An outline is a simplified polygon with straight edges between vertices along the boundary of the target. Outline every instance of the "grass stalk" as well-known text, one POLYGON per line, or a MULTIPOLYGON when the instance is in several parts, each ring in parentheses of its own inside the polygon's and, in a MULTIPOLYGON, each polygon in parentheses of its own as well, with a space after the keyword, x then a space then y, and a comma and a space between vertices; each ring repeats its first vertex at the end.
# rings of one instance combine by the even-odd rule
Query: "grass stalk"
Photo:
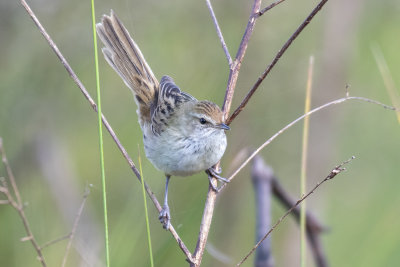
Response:
POLYGON ((383 79, 385 87, 391 100, 392 104, 396 109, 397 118, 399 123, 400 123, 400 98, 399 91, 396 87, 388 66, 384 56, 380 48, 377 44, 373 44, 372 46, 371 44, 371 49, 379 69, 381 75, 383 79))
MULTIPOLYGON (((308 150, 309 128, 309 115, 304 120, 303 128, 302 149, 301 169, 300 186, 300 195, 303 196, 306 194, 307 174, 307 162, 308 150)), ((300 267, 306 267, 306 256, 307 252, 306 247, 306 201, 304 201, 300 208, 300 253, 301 258, 300 261, 300 267)), ((310 111, 313 71, 314 57, 310 55, 306 89, 305 106, 304 114, 310 111)))
POLYGON ((95 8, 94 4, 94 0, 91 0, 92 21, 93 39, 94 49, 95 69, 96 81, 97 103, 98 124, 99 134, 100 158, 101 175, 102 187, 103 203, 104 223, 105 246, 106 266, 110 267, 109 247, 108 228, 107 202, 106 185, 105 171, 104 164, 103 138, 102 131, 101 102, 100 83, 99 76, 98 57, 97 38, 96 33, 95 8))
POLYGON ((138 144, 138 148, 139 158, 138 156, 139 164, 139 168, 142 181, 141 182, 143 195, 144 205, 145 214, 147 231, 148 244, 149 250, 150 262, 150 266, 153 267, 154 267, 153 257, 152 250, 151 237, 150 232, 149 219, 147 206, 146 193, 144 183, 144 178, 142 170, 141 159, 139 146, 138 144))

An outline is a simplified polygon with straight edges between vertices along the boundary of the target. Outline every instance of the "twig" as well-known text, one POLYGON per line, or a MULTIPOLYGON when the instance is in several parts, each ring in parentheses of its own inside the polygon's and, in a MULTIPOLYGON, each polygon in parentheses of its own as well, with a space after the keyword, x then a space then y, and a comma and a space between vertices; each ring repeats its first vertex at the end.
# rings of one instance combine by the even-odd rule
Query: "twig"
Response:
POLYGON ((272 62, 268 65, 266 69, 258 79, 251 89, 247 94, 240 104, 233 113, 226 121, 226 124, 230 124, 244 108, 247 104, 250 99, 263 81, 288 48, 303 30, 311 21, 314 17, 322 8, 328 0, 322 0, 312 11, 309 15, 303 22, 286 42, 278 52, 272 62))
POLYGON ((71 237, 71 233, 69 233, 65 235, 55 239, 47 242, 43 244, 40 248, 43 250, 45 248, 62 241, 67 239, 71 237))
POLYGON ((38 259, 43 267, 47 266, 43 255, 41 249, 36 240, 32 232, 28 221, 24 212, 22 200, 13 174, 10 166, 7 159, 5 151, 3 145, 3 141, 0 136, 0 152, 4 166, 7 171, 9 180, 10 180, 13 190, 17 200, 14 199, 10 192, 7 184, 5 179, 2 179, 2 188, 1 192, 6 196, 9 203, 18 213, 23 223, 25 230, 28 236, 22 240, 24 241, 30 241, 35 249, 38 256, 38 259))
MULTIPOLYGON (((325 254, 322 245, 320 241, 319 234, 320 234, 327 229, 309 212, 306 212, 306 221, 307 237, 310 243, 311 250, 313 254, 317 267, 327 267, 327 262, 325 254)), ((278 179, 274 176, 271 180, 271 184, 274 196, 279 200, 286 209, 290 209, 291 207, 295 205, 296 201, 290 197, 290 196, 279 183, 278 179)), ((295 218, 297 222, 299 222, 300 216, 300 210, 298 206, 293 210, 292 214, 295 218)))
POLYGON ((74 238, 76 230, 77 230, 79 220, 80 220, 82 214, 87 198, 90 193, 89 184, 85 189, 82 202, 75 218, 72 229, 69 235, 69 239, 65 252, 61 266, 64 267, 66 263, 70 248, 71 248, 73 238, 74 238))
MULTIPOLYGON (((21 3, 34 22, 61 62, 64 66, 70 76, 77 85, 85 97, 89 102, 94 111, 97 112, 97 106, 90 95, 87 91, 84 86, 61 53, 56 45, 39 21, 34 13, 26 2, 25 0, 21 0, 21 3)), ((141 178, 139 172, 126 150, 122 145, 112 128, 103 114, 102 115, 102 122, 121 152, 128 163, 131 169, 141 182, 141 178)), ((169 230, 175 239, 181 249, 184 253, 190 262, 192 259, 191 254, 180 237, 172 225, 169 230)), ((147 193, 158 211, 162 209, 156 197, 148 185, 145 182, 145 188, 147 193)))
POLYGON ((11 184, 13 190, 16 197, 16 201, 22 208, 22 201, 19 190, 16 184, 15 178, 5 153, 3 146, 3 141, 1 137, 0 138, 0 152, 2 155, 2 161, 4 165, 11 184))
MULTIPOLYGON (((240 166, 227 180, 232 180, 254 157, 264 148, 280 135, 301 120, 306 117, 318 111, 326 108, 333 105, 338 104, 345 102, 349 100, 357 100, 375 104, 379 105, 386 109, 395 110, 395 108, 381 103, 377 101, 362 97, 356 97, 346 96, 346 97, 335 100, 327 103, 316 108, 305 114, 304 114, 285 126, 266 141, 251 154, 240 166)), ((227 184, 223 184, 219 189, 223 189, 227 184)))
POLYGON ((240 266, 243 262, 247 260, 248 258, 257 248, 271 233, 298 205, 310 195, 321 185, 325 182, 332 179, 338 174, 345 170, 344 165, 348 163, 356 157, 352 156, 351 158, 335 167, 323 180, 316 184, 312 190, 301 198, 281 217, 280 218, 264 236, 250 251, 236 266, 240 266))
MULTIPOLYGON (((285 208, 287 210, 294 206, 296 202, 286 191, 282 186, 270 167, 265 164, 259 164, 264 162, 260 156, 256 156, 253 161, 253 182, 257 178, 260 180, 264 179, 259 182, 268 182, 271 188, 271 192, 274 196, 285 208), (255 173, 256 165, 258 165, 257 172, 255 173), (255 174, 258 174, 256 178, 255 174)), ((320 234, 326 230, 326 229, 317 219, 313 214, 308 211, 306 213, 306 224, 307 236, 315 262, 317 267, 327 267, 327 262, 326 257, 320 239, 320 234)), ((265 267, 267 262, 266 258, 258 255, 260 249, 265 245, 265 241, 261 246, 257 248, 255 263, 261 262, 261 266, 265 267), (260 260, 263 258, 265 261, 260 260)), ((300 221, 300 210, 297 206, 291 213, 294 217, 297 223, 300 221)), ((270 225, 257 231, 261 232, 260 230, 264 229, 261 235, 257 234, 257 240, 261 239, 265 233, 265 229, 269 229, 270 225)), ((265 199, 267 194, 263 191, 258 194, 260 198, 265 199)), ((257 216, 257 222, 259 217, 261 217, 260 220, 267 220, 269 215, 262 215, 264 216, 257 216)), ((264 247, 262 256, 268 255, 268 249, 264 247)), ((256 186, 255 191, 259 190, 259 186, 256 186)), ((266 203, 266 200, 262 201, 266 203)), ((255 228, 259 229, 259 227, 255 228)))
POLYGON ((222 109, 224 113, 225 120, 229 114, 238 77, 241 64, 247 49, 248 43, 252 34, 258 15, 257 15, 260 10, 261 0, 255 0, 251 11, 247 26, 238 49, 235 59, 230 67, 230 72, 227 85, 226 92, 222 109))
POLYGON ((261 10, 258 14, 258 16, 261 16, 269 10, 276 6, 285 1, 286 0, 279 0, 273 3, 261 10))
POLYGON ((218 37, 219 37, 221 44, 227 59, 229 67, 232 65, 232 59, 226 44, 220 28, 216 17, 211 4, 210 0, 206 0, 206 3, 210 13, 216 29, 218 37))

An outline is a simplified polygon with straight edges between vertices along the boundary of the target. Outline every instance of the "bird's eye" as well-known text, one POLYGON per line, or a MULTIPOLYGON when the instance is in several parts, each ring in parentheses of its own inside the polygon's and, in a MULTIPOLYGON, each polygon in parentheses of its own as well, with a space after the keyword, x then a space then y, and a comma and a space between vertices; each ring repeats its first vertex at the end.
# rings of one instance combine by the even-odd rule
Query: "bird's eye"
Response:
POLYGON ((201 120, 199 120, 202 125, 203 123, 203 125, 207 123, 206 119, 202 118, 199 119, 201 120))

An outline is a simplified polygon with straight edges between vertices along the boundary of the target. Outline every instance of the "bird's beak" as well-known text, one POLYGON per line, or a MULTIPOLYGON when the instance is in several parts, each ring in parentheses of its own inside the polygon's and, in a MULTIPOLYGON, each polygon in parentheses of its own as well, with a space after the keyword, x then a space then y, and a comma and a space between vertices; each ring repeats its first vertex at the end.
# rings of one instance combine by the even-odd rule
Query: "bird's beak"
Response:
POLYGON ((225 130, 230 130, 230 127, 227 125, 223 123, 216 125, 218 129, 219 128, 225 130))

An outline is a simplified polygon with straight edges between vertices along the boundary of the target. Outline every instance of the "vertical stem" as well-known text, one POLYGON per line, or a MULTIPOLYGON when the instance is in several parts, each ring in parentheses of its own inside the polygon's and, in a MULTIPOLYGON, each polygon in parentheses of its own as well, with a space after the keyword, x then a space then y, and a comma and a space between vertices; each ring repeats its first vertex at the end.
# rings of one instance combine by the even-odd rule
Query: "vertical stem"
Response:
MULTIPOLYGON (((211 224, 217 195, 217 192, 213 188, 210 183, 205 204, 205 208, 204 208, 202 220, 199 233, 198 239, 195 250, 193 254, 193 262, 190 266, 196 267, 200 266, 207 240, 211 224)), ((215 181, 216 183, 216 179, 212 179, 215 181)))
POLYGON ((233 98, 234 90, 235 89, 241 65, 243 59, 251 36, 254 29, 255 23, 258 17, 258 12, 259 14, 261 4, 261 0, 255 0, 252 9, 248 22, 245 32, 243 36, 236 55, 235 59, 232 63, 230 67, 230 72, 224 101, 222 109, 223 110, 225 119, 226 119, 229 113, 233 98))
MULTIPOLYGON (((300 195, 302 196, 306 193, 307 175, 307 165, 308 147, 309 125, 309 117, 307 116, 304 120, 303 131, 302 150, 301 173, 301 190, 300 195)), ((305 267, 306 265, 306 211, 306 202, 305 199, 300 208, 300 249, 301 253, 300 266, 305 267)), ((306 90, 305 105, 305 109, 304 113, 308 113, 310 111, 311 95, 312 83, 313 67, 313 63, 314 59, 311 55, 309 62, 308 74, 306 90)))
POLYGON ((104 165, 103 138, 102 131, 102 121, 101 102, 100 83, 99 79, 98 58, 97 40, 95 22, 95 11, 94 0, 91 0, 92 19, 93 35, 94 53, 96 76, 97 102, 97 108, 99 132, 100 159, 101 173, 102 188, 103 198, 104 222, 105 246, 106 266, 108 267, 110 266, 109 251, 108 225, 107 204, 106 183, 104 165))

